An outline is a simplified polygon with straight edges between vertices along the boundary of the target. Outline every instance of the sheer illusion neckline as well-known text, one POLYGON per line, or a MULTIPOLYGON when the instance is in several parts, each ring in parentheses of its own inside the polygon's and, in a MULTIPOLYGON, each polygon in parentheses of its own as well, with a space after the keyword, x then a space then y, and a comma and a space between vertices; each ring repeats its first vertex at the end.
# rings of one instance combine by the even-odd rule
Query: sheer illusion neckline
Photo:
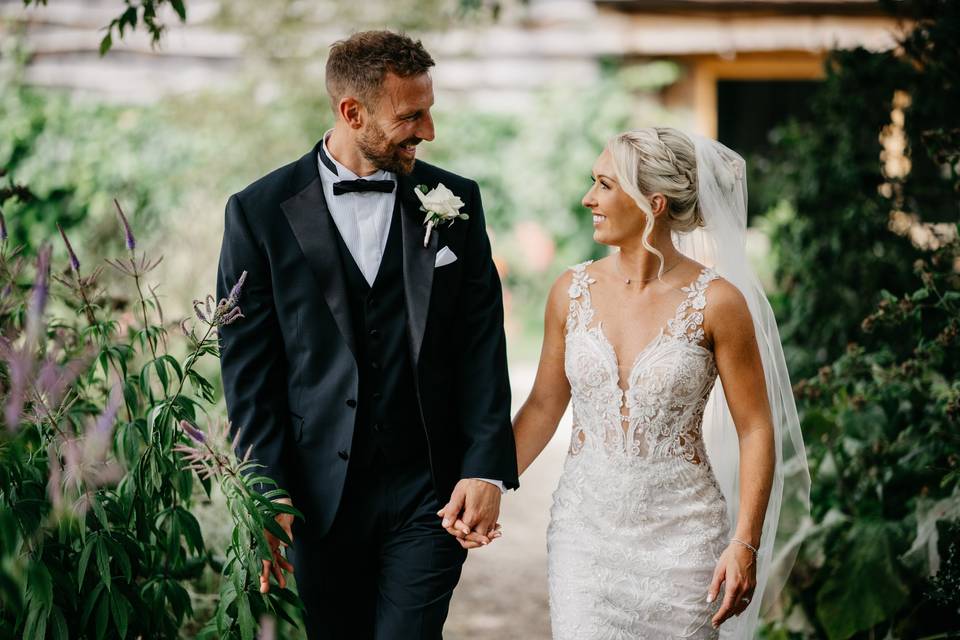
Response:
POLYGON ((639 350, 633 358, 631 366, 626 372, 626 386, 624 386, 624 379, 620 356, 607 336, 603 328, 603 320, 598 320, 594 327, 588 326, 596 313, 588 286, 596 282, 585 270, 594 261, 589 261, 574 267, 574 282, 570 288, 570 299, 582 298, 581 309, 581 327, 586 333, 594 335, 609 353, 615 366, 616 385, 623 393, 627 393, 634 385, 638 368, 646 357, 669 338, 676 340, 704 353, 713 356, 712 351, 698 341, 703 338, 701 310, 706 302, 703 298, 707 284, 716 277, 715 272, 709 267, 702 267, 695 279, 679 290, 686 295, 678 304, 673 316, 660 326, 658 333, 639 350), (690 318, 684 315, 691 306, 698 310, 699 317, 693 319, 692 327, 696 329, 694 335, 688 335, 686 330, 691 327, 690 318), (684 337, 688 340, 677 340, 684 337))

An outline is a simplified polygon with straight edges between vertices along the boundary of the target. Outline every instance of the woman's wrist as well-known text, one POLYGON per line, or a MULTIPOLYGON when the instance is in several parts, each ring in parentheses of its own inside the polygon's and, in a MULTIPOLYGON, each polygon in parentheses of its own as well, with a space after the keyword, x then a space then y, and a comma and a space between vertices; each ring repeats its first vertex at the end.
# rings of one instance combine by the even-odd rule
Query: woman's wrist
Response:
POLYGON ((746 549, 750 551, 755 560, 758 554, 758 547, 740 537, 734 536, 730 541, 730 545, 735 545, 746 549))
POLYGON ((736 527, 730 539, 738 539, 756 548, 760 547, 762 531, 758 530, 754 530, 750 527, 736 527))

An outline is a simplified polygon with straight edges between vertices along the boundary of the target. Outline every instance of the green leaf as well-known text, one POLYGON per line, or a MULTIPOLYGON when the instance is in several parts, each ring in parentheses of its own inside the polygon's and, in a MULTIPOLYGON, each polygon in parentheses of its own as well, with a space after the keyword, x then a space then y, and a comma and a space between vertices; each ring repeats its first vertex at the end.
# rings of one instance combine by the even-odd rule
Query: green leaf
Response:
POLYGON ((120 543, 111 538, 108 542, 113 553, 113 557, 119 564, 124 577, 127 582, 132 581, 132 569, 129 557, 126 551, 120 543))
POLYGON ((905 602, 909 593, 900 574, 893 529, 889 523, 876 520, 856 521, 845 534, 842 543, 832 550, 833 571, 818 591, 816 599, 816 616, 826 631, 829 640, 844 640, 858 633, 869 629, 895 615, 905 602))
POLYGON ((186 8, 183 0, 171 0, 171 4, 173 8, 179 17, 181 21, 186 21, 186 8))
POLYGON ((96 560, 101 580, 108 592, 111 587, 110 560, 105 541, 100 536, 96 543, 96 560))
POLYGON ((85 573, 91 553, 94 549, 99 534, 94 534, 87 539, 86 544, 80 557, 78 569, 78 578, 77 582, 78 586, 78 591, 82 591, 84 583, 84 579, 85 573))
POLYGON ((42 611, 42 615, 45 619, 53 602, 53 588, 51 576, 48 570, 41 562, 35 560, 30 563, 27 579, 27 591, 26 596, 28 601, 34 604, 42 611))
POLYGON ((166 391, 169 385, 169 378, 162 357, 154 361, 154 367, 157 373, 158 378, 161 382, 162 388, 166 391))
POLYGON ((299 510, 292 506, 284 503, 272 502, 271 508, 276 512, 293 515, 298 518, 305 519, 303 515, 299 510))
POLYGON ((178 508, 176 514, 181 526, 185 538, 188 544, 195 552, 199 553, 203 548, 203 540, 200 525, 196 518, 189 512, 182 508, 178 508))
POLYGON ((110 598, 110 603, 113 619, 117 628, 120 637, 124 638, 127 632, 129 608, 130 606, 125 597, 118 591, 114 592, 110 598))
POLYGON ((110 607, 109 596, 100 597, 96 613, 95 624, 95 637, 99 640, 105 637, 107 625, 109 620, 110 607))
POLYGON ((860 409, 848 408, 842 411, 838 417, 843 427, 844 434, 871 443, 883 439, 888 420, 883 408, 878 404, 870 404, 860 409))
POLYGON ((250 608, 250 604, 247 594, 244 592, 239 594, 236 602, 237 606, 237 618, 242 640, 253 640, 254 634, 256 628, 250 608))
POLYGON ((86 626, 99 597, 104 588, 102 583, 98 583, 94 589, 88 593, 84 603, 84 606, 81 619, 81 626, 86 626))
POLYGON ((100 56, 104 56, 112 47, 112 37, 111 32, 108 32, 101 41, 99 49, 100 56))
POLYGON ((30 605, 28 609, 26 620, 24 627, 24 638, 44 638, 46 633, 46 618, 43 614, 39 606, 30 605))
POLYGON ((293 543, 291 541, 281 526, 277 523, 275 519, 269 518, 264 520, 264 525, 267 530, 280 540, 288 545, 293 543))
POLYGON ((56 606, 54 606, 51 612, 50 621, 50 633, 52 637, 52 640, 68 640, 69 634, 67 623, 64 615, 60 608, 56 606))
POLYGON ((93 497, 91 501, 91 507, 101 525, 105 530, 110 531, 110 525, 108 517, 101 500, 101 494, 97 493, 93 497))
POLYGON ((269 593, 274 596, 280 601, 287 603, 300 609, 304 609, 304 605, 298 595, 288 588, 271 587, 269 593))

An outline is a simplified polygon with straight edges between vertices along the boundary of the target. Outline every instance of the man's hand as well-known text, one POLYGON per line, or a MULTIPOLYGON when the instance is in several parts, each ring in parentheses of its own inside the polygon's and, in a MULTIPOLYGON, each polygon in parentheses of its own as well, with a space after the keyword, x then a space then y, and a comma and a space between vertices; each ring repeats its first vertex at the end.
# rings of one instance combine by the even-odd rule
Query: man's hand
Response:
MULTIPOLYGON (((281 547, 288 547, 287 543, 274 536, 270 531, 265 529, 264 534, 271 551, 273 561, 263 560, 263 570, 260 577, 260 593, 267 593, 270 588, 269 578, 271 573, 274 575, 281 589, 286 587, 286 581, 283 571, 293 572, 294 568, 282 554, 281 547)), ((292 544, 293 538, 291 527, 294 519, 292 514, 280 513, 275 518, 292 544)), ((292 501, 288 498, 279 498, 275 501, 292 507, 292 501)))
POLYGON ((488 544, 501 535, 496 521, 499 515, 501 495, 500 488, 486 481, 475 479, 464 479, 457 483, 449 501, 437 514, 443 519, 442 525, 450 534, 456 536, 463 547, 469 549, 488 544))

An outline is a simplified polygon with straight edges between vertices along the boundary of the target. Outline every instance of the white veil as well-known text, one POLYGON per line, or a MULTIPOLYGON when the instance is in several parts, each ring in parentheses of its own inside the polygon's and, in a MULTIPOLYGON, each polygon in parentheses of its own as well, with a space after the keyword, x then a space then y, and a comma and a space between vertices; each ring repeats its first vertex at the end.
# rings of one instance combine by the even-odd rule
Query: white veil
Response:
MULTIPOLYGON (((747 203, 745 164, 743 158, 715 140, 691 135, 696 148, 699 201, 705 225, 691 232, 673 235, 673 241, 681 253, 716 270, 718 274, 737 287, 746 299, 753 321, 764 370, 767 393, 775 429, 776 464, 772 489, 763 527, 757 562, 757 587, 754 598, 762 597, 760 604, 752 604, 739 616, 730 619, 721 626, 721 638, 745 639, 754 637, 760 613, 775 603, 796 557, 800 529, 809 522, 809 499, 810 479, 796 406, 774 315, 762 286, 748 260, 745 247, 747 203)), ((727 502, 731 533, 735 526, 739 504, 739 440, 719 379, 705 408, 703 427, 708 456, 727 502)))

